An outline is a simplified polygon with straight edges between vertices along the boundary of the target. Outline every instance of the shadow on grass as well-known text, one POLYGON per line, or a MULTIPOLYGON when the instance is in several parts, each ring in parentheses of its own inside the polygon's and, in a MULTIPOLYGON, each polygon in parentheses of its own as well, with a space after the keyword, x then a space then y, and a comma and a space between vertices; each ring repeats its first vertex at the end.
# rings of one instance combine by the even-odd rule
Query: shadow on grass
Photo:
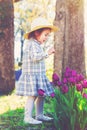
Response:
POLYGON ((34 125, 26 124, 23 122, 24 114, 23 116, 24 110, 25 109, 18 109, 14 110, 10 110, 5 113, 0 115, 0 130, 56 130, 54 127, 54 122, 53 121, 51 122, 43 122, 43 123, 39 125, 34 125))

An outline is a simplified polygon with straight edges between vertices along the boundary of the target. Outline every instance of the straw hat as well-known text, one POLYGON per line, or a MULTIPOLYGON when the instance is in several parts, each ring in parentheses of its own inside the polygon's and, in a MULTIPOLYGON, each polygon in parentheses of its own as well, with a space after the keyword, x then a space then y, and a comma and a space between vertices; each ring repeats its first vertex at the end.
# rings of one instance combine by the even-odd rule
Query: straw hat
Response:
POLYGON ((28 39, 30 33, 37 30, 42 28, 46 28, 46 27, 51 29, 52 32, 54 32, 58 30, 58 28, 47 21, 48 20, 42 17, 37 17, 39 18, 34 19, 31 24, 31 28, 30 31, 24 34, 24 38, 28 39))

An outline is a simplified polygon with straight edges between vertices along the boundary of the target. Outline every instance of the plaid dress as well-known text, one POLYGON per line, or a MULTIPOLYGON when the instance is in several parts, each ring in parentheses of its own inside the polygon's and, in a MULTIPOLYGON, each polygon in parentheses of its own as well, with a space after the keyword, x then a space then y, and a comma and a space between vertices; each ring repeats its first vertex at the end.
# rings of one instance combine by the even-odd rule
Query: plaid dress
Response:
POLYGON ((40 44, 37 40, 33 39, 28 40, 25 44, 26 44, 26 46, 24 50, 23 56, 22 73, 19 79, 19 80, 16 85, 16 93, 17 95, 26 96, 39 96, 38 93, 38 89, 40 89, 44 90, 45 94, 45 96, 50 96, 50 94, 54 92, 54 90, 47 77, 46 76, 45 62, 44 61, 47 56, 47 54, 44 54, 44 52, 40 44))

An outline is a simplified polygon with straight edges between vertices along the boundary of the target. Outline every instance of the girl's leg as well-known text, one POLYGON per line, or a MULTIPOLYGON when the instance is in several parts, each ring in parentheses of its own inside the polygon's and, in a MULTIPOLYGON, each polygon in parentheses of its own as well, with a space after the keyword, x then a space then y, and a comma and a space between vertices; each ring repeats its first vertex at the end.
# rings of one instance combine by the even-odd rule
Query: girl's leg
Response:
POLYGON ((36 100, 35 104, 36 110, 36 119, 38 120, 45 121, 49 121, 53 119, 53 118, 46 116, 43 114, 44 101, 44 97, 38 97, 36 100))
POLYGON ((36 101, 35 102, 36 113, 36 117, 40 115, 43 115, 43 111, 44 103, 44 97, 37 97, 36 101))
POLYGON ((36 124, 41 124, 42 122, 32 118, 32 112, 34 107, 34 103, 36 98, 35 96, 29 96, 26 103, 25 107, 24 120, 25 123, 36 124))
POLYGON ((28 98, 25 105, 25 117, 27 118, 28 117, 32 117, 32 113, 34 106, 34 102, 36 98, 37 97, 32 96, 28 96, 28 98))

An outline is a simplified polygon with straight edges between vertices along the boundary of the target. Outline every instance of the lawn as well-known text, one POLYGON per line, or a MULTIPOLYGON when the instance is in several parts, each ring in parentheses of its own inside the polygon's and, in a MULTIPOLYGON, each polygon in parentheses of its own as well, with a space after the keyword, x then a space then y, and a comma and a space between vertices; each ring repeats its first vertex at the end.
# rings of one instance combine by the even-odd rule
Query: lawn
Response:
MULTIPOLYGON (((24 114, 24 107, 26 99, 26 97, 24 97, 16 96, 13 92, 13 94, 6 96, 1 96, 0 99, 0 130, 20 130, 18 129, 23 130, 54 130, 52 129, 54 126, 53 122, 50 122, 46 123, 46 122, 41 125, 38 126, 37 124, 37 126, 26 124, 23 122, 24 114)), ((44 108, 44 113, 48 115, 49 115, 53 116, 51 114, 53 113, 52 109, 52 105, 51 103, 49 107, 50 100, 52 100, 51 97, 50 99, 46 99, 46 102, 44 108)), ((34 115, 34 112, 33 113, 34 115)))

